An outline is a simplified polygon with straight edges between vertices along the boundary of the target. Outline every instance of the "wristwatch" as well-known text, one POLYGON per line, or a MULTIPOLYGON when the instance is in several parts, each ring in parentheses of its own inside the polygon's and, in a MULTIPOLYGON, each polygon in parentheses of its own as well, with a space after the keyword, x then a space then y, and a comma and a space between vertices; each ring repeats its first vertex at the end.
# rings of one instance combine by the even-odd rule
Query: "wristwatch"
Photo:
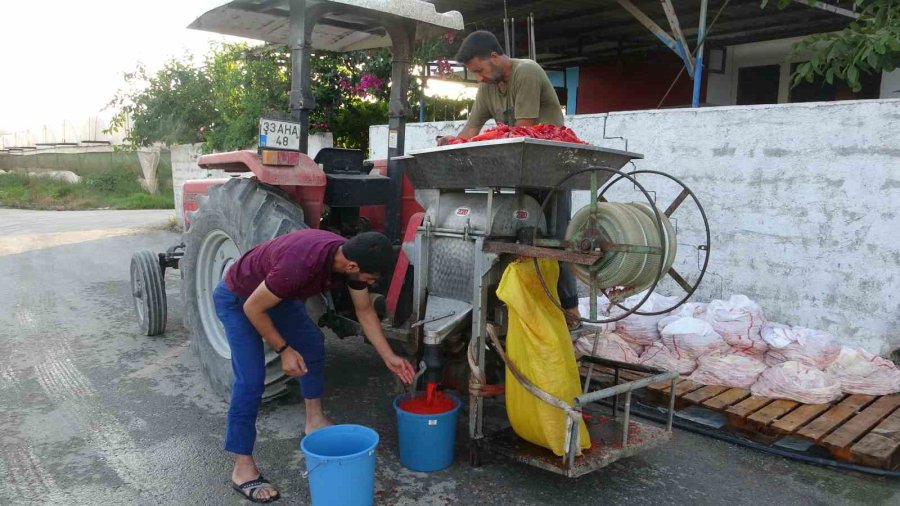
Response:
POLYGON ((281 347, 280 348, 275 350, 278 355, 279 353, 279 355, 289 347, 289 345, 286 341, 285 344, 281 347))

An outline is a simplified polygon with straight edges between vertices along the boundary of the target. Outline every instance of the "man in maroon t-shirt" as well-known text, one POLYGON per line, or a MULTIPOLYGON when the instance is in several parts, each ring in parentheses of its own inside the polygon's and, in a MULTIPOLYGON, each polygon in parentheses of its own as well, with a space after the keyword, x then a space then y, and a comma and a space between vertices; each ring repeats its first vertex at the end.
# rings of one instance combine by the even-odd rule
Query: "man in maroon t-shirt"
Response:
POLYGON ((269 501, 280 497, 275 487, 262 477, 252 456, 256 435, 255 424, 265 384, 265 342, 280 355, 282 368, 287 375, 299 378, 306 408, 306 434, 332 424, 323 411, 321 400, 324 380, 324 346, 322 334, 306 313, 304 299, 347 284, 358 320, 365 334, 389 369, 405 383, 411 383, 415 371, 410 363, 393 352, 387 342, 366 287, 389 270, 392 254, 391 242, 378 232, 363 233, 349 240, 327 231, 307 229, 293 232, 260 244, 243 255, 231 266, 214 293, 215 306, 230 344, 234 379, 226 433, 225 450, 236 454, 231 483, 238 492, 254 501, 269 501))

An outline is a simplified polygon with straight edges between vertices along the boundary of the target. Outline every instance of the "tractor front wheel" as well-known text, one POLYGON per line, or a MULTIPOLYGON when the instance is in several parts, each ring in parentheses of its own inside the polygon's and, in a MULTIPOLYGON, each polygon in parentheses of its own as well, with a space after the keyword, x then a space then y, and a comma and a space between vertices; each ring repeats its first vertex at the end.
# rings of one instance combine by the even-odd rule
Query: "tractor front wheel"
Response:
POLYGON ((147 336, 155 336, 161 334, 165 331, 167 312, 167 304, 163 271, 157 254, 148 250, 142 250, 133 254, 130 267, 131 288, 135 306, 135 311, 141 333, 147 336))

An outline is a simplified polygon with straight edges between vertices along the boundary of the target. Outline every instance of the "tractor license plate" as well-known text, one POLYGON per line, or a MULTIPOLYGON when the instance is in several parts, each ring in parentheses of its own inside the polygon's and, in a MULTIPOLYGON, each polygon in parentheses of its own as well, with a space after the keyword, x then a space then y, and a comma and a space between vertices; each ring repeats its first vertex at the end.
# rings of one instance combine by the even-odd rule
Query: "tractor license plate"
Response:
POLYGON ((262 118, 260 119, 259 138, 259 148, 299 151, 300 147, 300 143, 301 127, 300 123, 296 123, 262 118))

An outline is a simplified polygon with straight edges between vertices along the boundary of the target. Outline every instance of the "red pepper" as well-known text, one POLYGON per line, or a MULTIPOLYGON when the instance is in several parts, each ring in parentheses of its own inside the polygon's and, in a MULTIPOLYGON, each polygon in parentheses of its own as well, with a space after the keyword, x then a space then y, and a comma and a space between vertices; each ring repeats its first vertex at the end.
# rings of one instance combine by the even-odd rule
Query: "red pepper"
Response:
POLYGON ((516 126, 510 127, 499 122, 496 127, 487 130, 467 140, 458 138, 451 139, 448 144, 461 144, 467 142, 473 142, 493 140, 507 138, 527 137, 580 144, 588 144, 578 138, 576 134, 570 129, 564 126, 560 127, 548 124, 539 124, 532 126, 516 126))

